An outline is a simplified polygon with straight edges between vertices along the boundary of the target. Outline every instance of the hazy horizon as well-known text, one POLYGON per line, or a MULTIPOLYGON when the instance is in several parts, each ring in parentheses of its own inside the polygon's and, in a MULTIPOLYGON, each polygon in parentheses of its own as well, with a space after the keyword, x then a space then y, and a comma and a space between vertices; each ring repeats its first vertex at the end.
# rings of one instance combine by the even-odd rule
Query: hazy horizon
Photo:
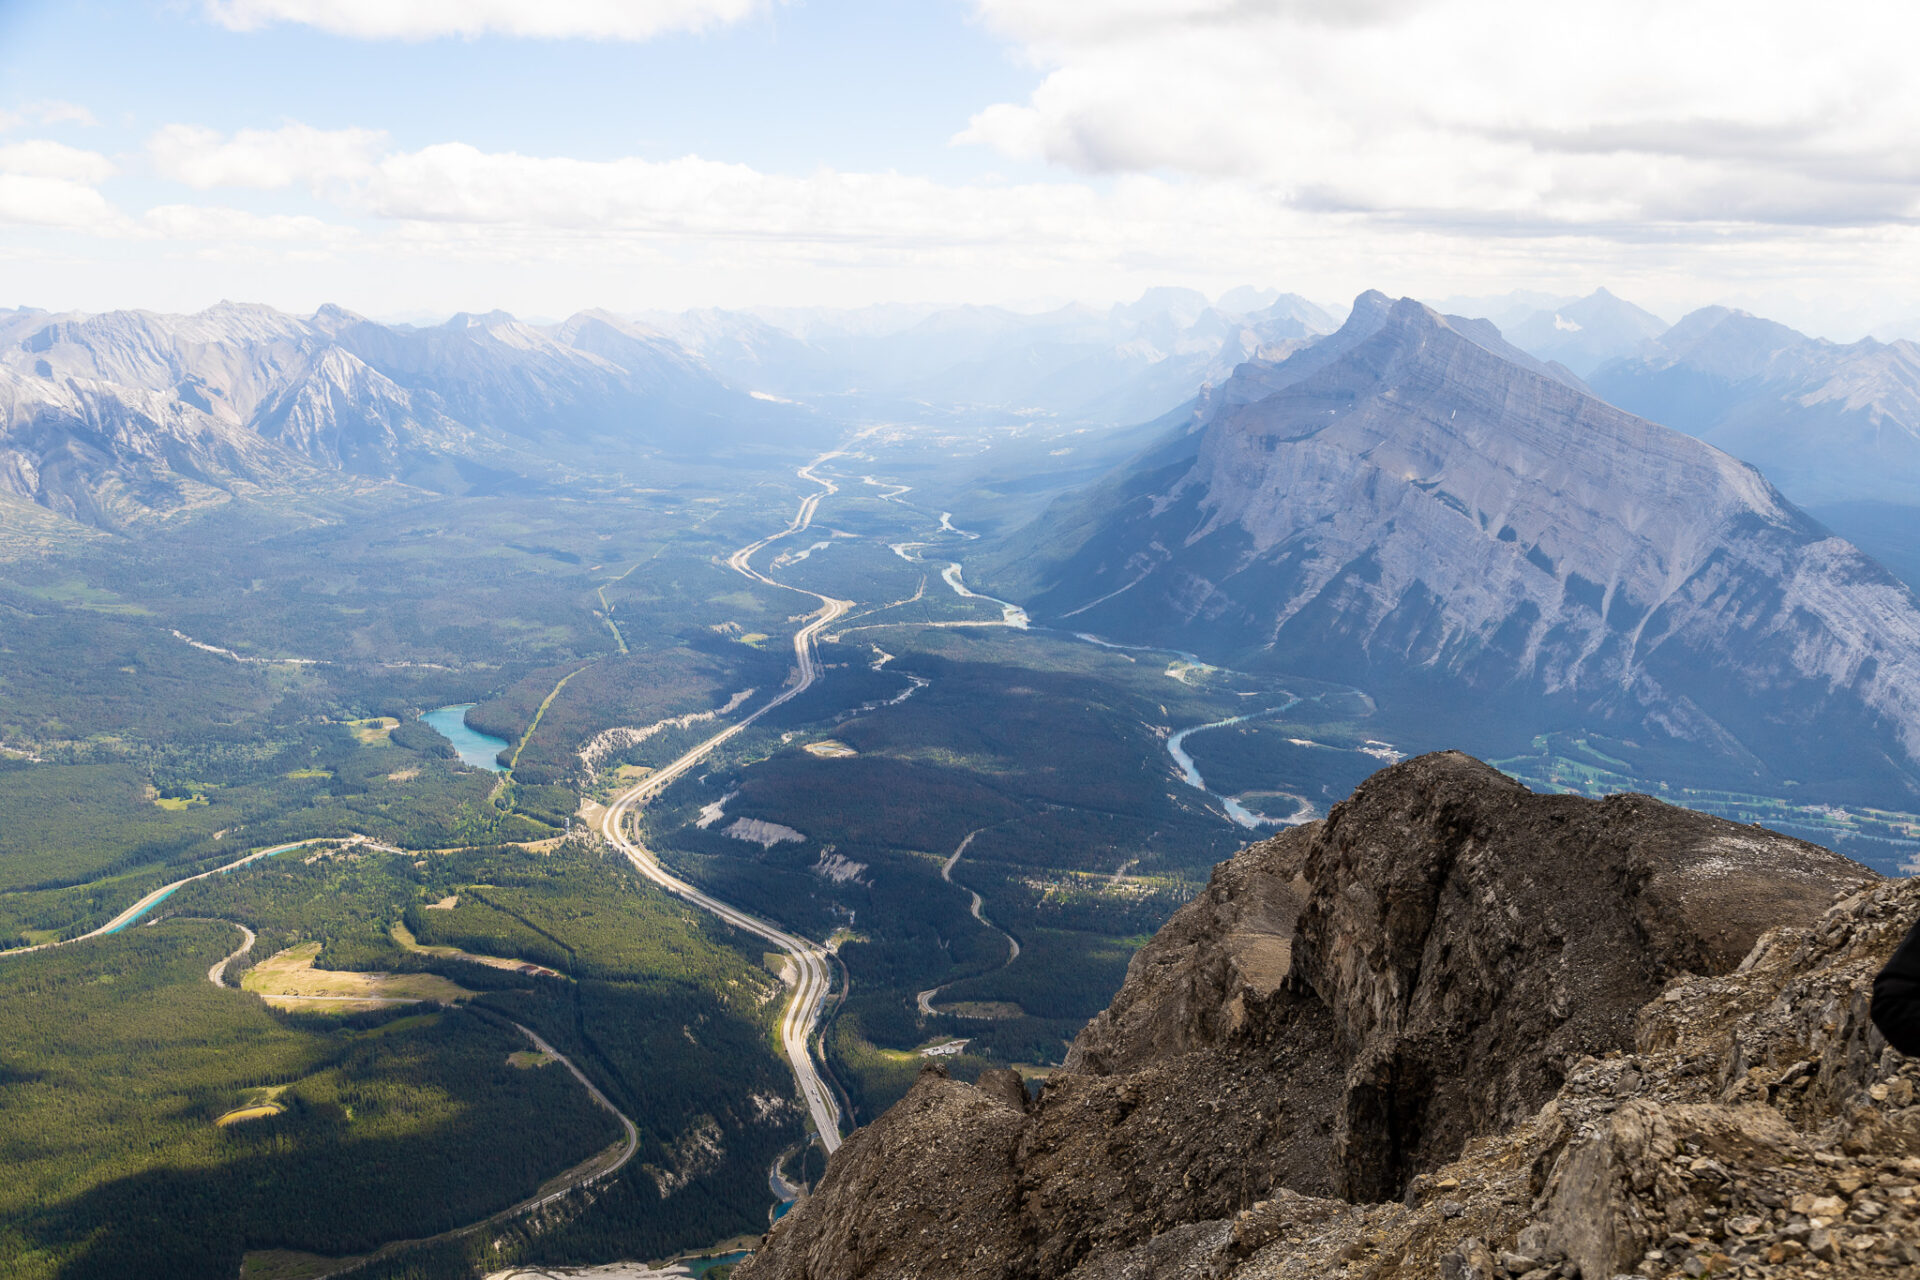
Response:
MULTIPOLYGON (((258 297, 219 297, 189 308, 118 305, 98 307, 57 307, 22 300, 0 308, 51 314, 100 314, 117 311, 142 311, 165 315, 195 315, 224 304, 268 307, 290 316, 308 317, 331 305, 384 325, 423 328, 443 325, 459 315, 481 316, 501 312, 532 326, 553 326, 581 313, 605 312, 636 323, 709 311, 756 316, 777 327, 800 313, 849 318, 896 312, 894 319, 876 331, 889 332, 907 328, 935 314, 972 308, 1035 317, 1079 307, 1096 314, 1136 304, 1155 290, 1191 288, 1182 284, 1149 284, 1133 294, 1101 297, 1033 297, 978 301, 951 299, 886 299, 846 305, 761 303, 736 305, 696 304, 685 307, 618 307, 588 300, 561 312, 521 311, 502 306, 377 311, 329 297, 310 304, 281 305, 258 297)), ((1560 308, 1604 291, 1673 325, 1699 309, 1719 306, 1785 324, 1814 339, 1845 345, 1863 339, 1920 341, 1920 305, 1913 315, 1887 316, 1867 329, 1828 330, 1762 309, 1763 304, 1733 297, 1709 297, 1683 310, 1656 307, 1601 282, 1579 292, 1554 292, 1521 286, 1501 293, 1440 297, 1368 285, 1343 298, 1315 297, 1279 286, 1242 284, 1209 293, 1200 289, 1210 306, 1232 315, 1236 312, 1222 301, 1239 290, 1298 296, 1329 314, 1336 323, 1343 320, 1358 294, 1372 290, 1394 298, 1411 297, 1442 313, 1501 322, 1501 313, 1560 308)))
POLYGON ((307 312, 326 299, 373 317, 504 309, 519 314, 916 303, 950 305, 1125 300, 1158 283, 1217 293, 1251 279, 1332 303, 1371 287, 1428 299, 1534 290, 1580 297, 1597 283, 1669 319, 1715 302, 1841 340, 1912 320, 1920 272, 1916 182, 1903 142, 1915 95, 1896 54, 1917 18, 1889 4, 1854 3, 1848 15, 1694 2, 1552 13, 1499 0, 1395 0, 1343 6, 1156 0, 1098 7, 982 0, 924 5, 707 0, 607 5, 243 0, 115 5, 34 1, 0 13, 0 253, 8 263, 7 303, 55 309, 196 311, 226 296, 307 312))

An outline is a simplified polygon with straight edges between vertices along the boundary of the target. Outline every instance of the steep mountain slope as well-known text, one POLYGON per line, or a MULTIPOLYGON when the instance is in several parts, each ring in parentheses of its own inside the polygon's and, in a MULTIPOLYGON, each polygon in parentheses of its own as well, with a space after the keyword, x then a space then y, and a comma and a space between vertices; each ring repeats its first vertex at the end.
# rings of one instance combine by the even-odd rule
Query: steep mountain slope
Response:
POLYGON ((223 303, 191 316, 119 311, 92 316, 13 312, 0 317, 0 488, 88 523, 111 526, 213 500, 246 488, 323 487, 365 477, 455 492, 517 483, 604 457, 632 458, 638 450, 710 454, 717 448, 772 444, 816 430, 807 415, 733 391, 671 339, 608 316, 588 312, 554 327, 527 326, 506 315, 462 316, 430 330, 380 325, 329 305, 305 320, 262 307, 223 303))
POLYGON ((1417 303, 1365 294, 1341 332, 1281 363, 1251 362, 1197 404, 1191 425, 1120 473, 1013 537, 985 581, 1026 604, 1037 621, 1351 682, 1517 745, 1546 730, 1598 725, 1642 744, 1673 743, 1748 780, 1815 782, 1910 796, 1920 744, 1920 602, 1885 570, 1793 508, 1752 468, 1680 434, 1621 412, 1586 393, 1574 377, 1506 346, 1488 324, 1441 317, 1417 303))
POLYGON ((1639 355, 1610 363, 1592 373, 1592 387, 1612 403, 1703 439, 1756 465, 1796 503, 1821 510, 1832 504, 1871 501, 1920 506, 1920 347, 1906 341, 1833 344, 1743 312, 1713 306, 1688 315, 1639 355))
POLYGON ((1634 355, 1668 329, 1667 322, 1601 288, 1583 299, 1537 311, 1502 330, 1509 341, 1541 359, 1557 361, 1584 378, 1608 361, 1634 355))
POLYGON ((139 517, 142 512, 191 508, 228 491, 242 477, 276 476, 293 484, 312 469, 225 415, 205 412, 173 392, 72 377, 56 382, 0 367, 0 489, 87 524, 108 528, 139 517))
POLYGON ((1066 1065, 1031 1099, 1012 1072, 988 1072, 972 1087, 926 1071, 910 1094, 836 1153, 816 1194, 782 1219, 739 1273, 742 1280, 1040 1280, 1264 1280, 1332 1277, 1661 1276, 1784 1262, 1783 1275, 1830 1274, 1837 1255, 1877 1268, 1918 1263, 1920 1109, 1912 1106, 1920 1063, 1903 1066, 1865 1023, 1863 990, 1920 901, 1920 886, 1893 887, 1823 848, 1628 795, 1601 801, 1535 795, 1477 761, 1446 752, 1377 773, 1323 821, 1243 850, 1137 954, 1120 995, 1078 1038, 1066 1065))

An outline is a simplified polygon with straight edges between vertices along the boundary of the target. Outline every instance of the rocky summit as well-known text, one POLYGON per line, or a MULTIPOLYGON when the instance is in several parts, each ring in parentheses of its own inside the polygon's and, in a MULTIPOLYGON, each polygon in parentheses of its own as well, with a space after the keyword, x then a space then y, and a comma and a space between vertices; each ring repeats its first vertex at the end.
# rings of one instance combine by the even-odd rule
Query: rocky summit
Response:
POLYGON ((988 1072, 971 1086, 929 1068, 902 1102, 844 1143, 817 1189, 767 1236, 740 1280, 1331 1278, 1485 1280, 1691 1276, 1912 1275, 1920 1268, 1920 1067, 1885 1046, 1867 1018, 1870 981, 1920 908, 1920 885, 1889 881, 1815 845, 1626 794, 1599 801, 1532 792, 1470 757, 1443 752, 1379 772, 1323 820, 1244 849, 1138 953, 1119 994, 1034 1098, 1012 1071, 988 1072))

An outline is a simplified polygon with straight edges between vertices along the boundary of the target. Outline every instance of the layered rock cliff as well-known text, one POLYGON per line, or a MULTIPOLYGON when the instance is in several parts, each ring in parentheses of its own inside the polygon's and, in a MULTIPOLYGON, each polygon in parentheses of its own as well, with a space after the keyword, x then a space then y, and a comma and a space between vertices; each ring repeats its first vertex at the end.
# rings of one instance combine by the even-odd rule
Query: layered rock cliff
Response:
MULTIPOLYGON (((1440 316, 1412 300, 1363 294, 1342 331, 1281 362, 1250 362, 1198 402, 1188 430, 1021 533, 978 576, 1044 621, 1128 641, 1194 650, 1212 660, 1330 678, 1481 725, 1514 741, 1580 724, 1664 757, 1724 768, 1746 789, 1852 786, 1885 797, 1920 791, 1920 602, 1884 569, 1792 506, 1753 468, 1696 440, 1604 404, 1569 374, 1506 345, 1487 323, 1440 316)), ((1632 766, 1647 776, 1671 776, 1673 767, 1650 757, 1632 766)))
POLYGON ((1601 801, 1534 794, 1475 760, 1448 752, 1382 771, 1324 820, 1244 850, 1136 956, 1119 997, 1079 1038, 1066 1065, 1032 1098, 1011 1072, 988 1073, 973 1087, 928 1070, 903 1102, 846 1141, 816 1192, 769 1234, 740 1280, 880 1280, 961 1276, 982 1280, 1448 1276, 1448 1280, 1636 1275, 1897 1273, 1920 1265, 1920 1070, 1883 1046, 1865 1018, 1868 983, 1920 905, 1920 894, 1815 846, 1628 795, 1601 801))

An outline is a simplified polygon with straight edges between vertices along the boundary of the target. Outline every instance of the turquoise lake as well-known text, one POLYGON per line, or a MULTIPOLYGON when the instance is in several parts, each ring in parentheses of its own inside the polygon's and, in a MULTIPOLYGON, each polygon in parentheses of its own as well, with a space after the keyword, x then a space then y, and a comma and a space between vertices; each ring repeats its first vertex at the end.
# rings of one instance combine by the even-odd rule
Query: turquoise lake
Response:
POLYGON ((466 725, 463 714, 475 704, 469 703, 442 707, 424 713, 420 719, 451 741, 460 759, 469 766, 504 773, 505 767, 497 762, 497 754, 509 745, 506 740, 475 731, 466 725))

